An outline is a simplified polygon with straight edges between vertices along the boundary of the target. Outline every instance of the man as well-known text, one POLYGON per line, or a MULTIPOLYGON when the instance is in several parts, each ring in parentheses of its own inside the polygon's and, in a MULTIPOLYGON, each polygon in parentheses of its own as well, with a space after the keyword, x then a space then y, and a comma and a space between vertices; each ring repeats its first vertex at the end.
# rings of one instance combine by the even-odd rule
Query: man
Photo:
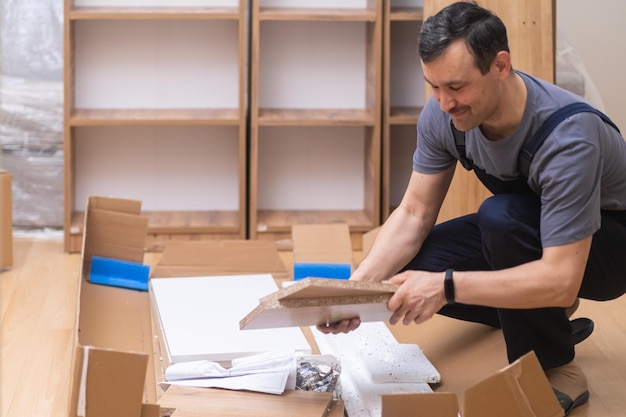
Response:
MULTIPOLYGON (((576 363, 572 327, 566 310, 580 298, 606 300, 621 296, 626 290, 626 156, 626 143, 616 128, 593 112, 576 113, 558 124, 539 147, 525 169, 520 155, 523 147, 553 112, 582 98, 512 68, 505 27, 497 16, 471 2, 458 2, 424 21, 418 46, 424 75, 433 92, 420 116, 412 174, 402 202, 382 226, 372 250, 352 275, 351 280, 388 281, 400 286, 388 303, 391 324, 423 323, 436 313, 502 328, 510 362, 534 350, 566 414, 589 398, 586 377, 576 363), (452 179, 457 159, 473 170, 495 195, 484 201, 477 213, 435 225, 437 215, 452 179)), ((319 327, 325 333, 349 332, 361 324, 357 318, 319 327)))

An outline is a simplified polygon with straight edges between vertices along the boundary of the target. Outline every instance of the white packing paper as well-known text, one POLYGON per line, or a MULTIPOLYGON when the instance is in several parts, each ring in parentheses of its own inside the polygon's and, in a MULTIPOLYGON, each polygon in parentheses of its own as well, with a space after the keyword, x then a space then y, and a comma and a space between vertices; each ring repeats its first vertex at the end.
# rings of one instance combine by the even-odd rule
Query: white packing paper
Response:
POLYGON ((217 362, 205 360, 176 363, 168 367, 165 372, 166 384, 205 387, 217 387, 229 389, 255 391, 276 394, 281 394, 286 389, 295 390, 297 365, 295 350, 286 350, 282 351, 274 351, 233 359, 231 368, 225 368, 217 362))

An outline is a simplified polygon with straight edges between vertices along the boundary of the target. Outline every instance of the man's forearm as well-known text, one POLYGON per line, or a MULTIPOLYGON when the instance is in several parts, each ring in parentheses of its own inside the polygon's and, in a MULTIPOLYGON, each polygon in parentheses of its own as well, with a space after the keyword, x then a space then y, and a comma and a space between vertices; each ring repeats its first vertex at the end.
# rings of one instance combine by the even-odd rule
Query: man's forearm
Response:
POLYGON ((432 228, 432 224, 427 224, 421 219, 410 214, 400 206, 389 217, 379 232, 370 251, 352 275, 351 279, 357 280, 378 282, 388 279, 408 263, 418 252, 425 238, 432 228))

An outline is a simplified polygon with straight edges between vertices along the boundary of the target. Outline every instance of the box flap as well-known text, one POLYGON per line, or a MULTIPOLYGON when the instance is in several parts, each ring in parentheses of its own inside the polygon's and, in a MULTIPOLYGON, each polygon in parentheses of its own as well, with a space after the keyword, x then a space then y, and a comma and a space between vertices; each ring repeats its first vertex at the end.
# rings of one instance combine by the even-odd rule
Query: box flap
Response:
POLYGON ((88 201, 85 218, 82 257, 82 273, 86 277, 90 268, 92 256, 97 255, 103 257, 123 260, 132 262, 143 263, 147 231, 148 219, 140 215, 141 209, 141 203, 137 201, 102 197, 90 197, 88 201))
POLYGON ((292 236, 294 244, 293 252, 294 268, 294 280, 310 277, 335 278, 348 278, 353 268, 353 257, 349 226, 343 224, 301 224, 292 226, 292 236), (299 270, 301 265, 304 270, 301 274, 299 270), (319 265, 319 268, 315 268, 315 264, 319 265), (343 269, 337 266, 346 266, 343 269), (338 272, 339 276, 335 276, 338 272))
POLYGON ((147 356, 126 352, 80 346, 75 357, 74 382, 71 395, 72 399, 69 410, 70 416, 103 417, 115 416, 120 417, 140 417, 143 409, 143 389, 147 368, 147 356))
POLYGON ((88 202, 88 207, 109 211, 113 211, 135 215, 139 215, 141 212, 141 201, 137 200, 123 199, 98 196, 90 196, 88 202))
POLYGON ((332 405, 332 394, 324 392, 289 390, 280 395, 269 395, 263 393, 180 386, 171 385, 159 400, 163 408, 175 408, 180 410, 173 415, 198 416, 211 416, 230 417, 255 416, 292 417, 296 416, 309 417, 326 417, 332 405))
POLYGON ((530 352, 516 361, 465 391, 463 406, 463 417, 481 417, 488 415, 514 417, 559 417, 564 415, 563 410, 554 394, 534 352, 530 352))
POLYGON ((292 226, 292 235, 294 243, 294 262, 346 263, 352 264, 352 248, 349 227, 347 224, 301 224, 292 226))
MULTIPOLYGON (((440 417, 458 417, 458 403, 456 394, 452 393, 415 393, 413 394, 394 394, 382 396, 382 417, 413 417, 417 416, 440 417)), ((497 414, 486 414, 481 417, 491 415, 499 415, 497 414)))
POLYGON ((268 241, 240 240, 225 240, 223 241, 174 241, 168 242, 157 265, 152 272, 151 277, 156 278, 246 274, 255 274, 270 273, 277 279, 287 279, 290 275, 281 260, 274 244, 268 241))

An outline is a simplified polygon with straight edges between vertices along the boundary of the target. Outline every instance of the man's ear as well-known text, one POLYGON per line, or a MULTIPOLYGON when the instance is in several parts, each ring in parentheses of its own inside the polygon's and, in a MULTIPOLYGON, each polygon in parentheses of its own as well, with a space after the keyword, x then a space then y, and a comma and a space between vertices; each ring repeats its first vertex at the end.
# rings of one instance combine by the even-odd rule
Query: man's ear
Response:
POLYGON ((492 65, 492 66, 497 72, 499 79, 503 79, 507 78, 510 73, 512 69, 511 64, 511 57, 509 52, 505 51, 500 51, 496 56, 492 65))

